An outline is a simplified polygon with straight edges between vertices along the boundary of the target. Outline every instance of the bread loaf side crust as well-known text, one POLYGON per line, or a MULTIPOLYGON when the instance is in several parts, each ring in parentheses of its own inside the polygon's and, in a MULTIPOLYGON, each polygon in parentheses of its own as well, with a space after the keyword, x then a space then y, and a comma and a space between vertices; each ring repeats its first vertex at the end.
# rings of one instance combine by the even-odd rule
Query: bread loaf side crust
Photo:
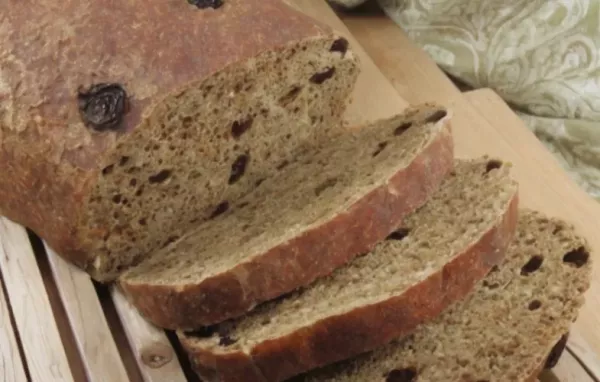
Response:
POLYGON ((328 318, 279 338, 257 344, 247 353, 239 351, 228 353, 226 348, 220 353, 194 347, 186 341, 184 336, 179 337, 194 363, 203 367, 195 367, 201 377, 225 382, 239 380, 242 376, 239 372, 247 373, 251 370, 258 371, 251 376, 245 375, 245 381, 281 381, 306 371, 342 360, 376 348, 395 338, 401 338, 408 335, 418 326, 436 317, 452 303, 465 297, 481 279, 485 277, 494 265, 499 264, 516 231, 518 216, 518 193, 515 192, 504 213, 493 227, 482 236, 480 240, 466 248, 440 270, 402 295, 394 297, 376 304, 355 309, 345 314, 328 318), (246 366, 240 361, 245 360, 246 366))
POLYGON ((199 9, 185 1, 61 1, 59 7, 53 0, 41 0, 34 6, 26 2, 11 2, 4 7, 0 35, 0 58, 3 63, 0 73, 0 161, 2 168, 0 179, 0 214, 35 231, 61 255, 83 269, 91 259, 90 253, 103 233, 87 232, 84 238, 80 224, 90 191, 117 144, 137 129, 165 97, 175 95, 189 86, 199 83, 225 68, 267 51, 277 50, 289 43, 308 39, 329 38, 334 34, 330 29, 277 0, 228 0, 218 9, 199 9), (96 131, 85 126, 78 112, 77 91, 99 83, 118 83, 126 90, 130 107, 118 131, 96 131))
POLYGON ((376 188, 344 212, 324 224, 306 231, 294 239, 270 249, 265 253, 228 271, 217 275, 198 284, 184 285, 178 288, 144 283, 128 283, 126 279, 121 279, 120 284, 125 293, 143 316, 158 326, 173 329, 192 329, 217 323, 227 319, 237 317, 252 309, 257 304, 277 297, 309 283, 318 277, 328 274, 356 256, 369 251, 392 231, 397 228, 405 217, 426 202, 454 167, 453 142, 449 117, 440 121, 437 133, 411 164, 397 172, 387 183, 376 188))

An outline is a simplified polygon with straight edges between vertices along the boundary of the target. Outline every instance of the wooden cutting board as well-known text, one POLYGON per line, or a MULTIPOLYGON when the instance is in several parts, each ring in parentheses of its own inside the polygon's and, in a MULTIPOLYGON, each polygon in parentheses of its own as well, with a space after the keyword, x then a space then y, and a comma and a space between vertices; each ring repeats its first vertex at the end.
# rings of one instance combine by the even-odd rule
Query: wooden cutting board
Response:
MULTIPOLYGON (((147 324, 116 290, 95 286, 87 275, 66 263, 34 237, 29 237, 23 228, 0 217, 0 375, 3 381, 108 381, 181 382, 194 380, 185 358, 173 348, 165 332, 147 324)), ((458 152, 470 156, 488 152, 514 161, 517 178, 522 181, 525 195, 534 206, 538 191, 542 210, 560 215, 566 208, 552 207, 552 203, 563 204, 574 210, 566 216, 579 221, 578 226, 587 226, 586 235, 595 230, 594 218, 600 216, 597 206, 589 201, 565 176, 550 156, 525 129, 520 122, 492 92, 484 91, 461 96, 423 54, 410 45, 401 45, 393 39, 403 39, 396 28, 385 19, 347 19, 345 26, 323 0, 286 0, 303 11, 341 31, 353 43, 362 62, 362 70, 346 120, 353 124, 391 115, 404 109, 408 103, 436 100, 453 108, 458 152), (537 186, 526 177, 542 173, 542 183, 537 186), (350 35, 346 25, 350 26, 357 38, 350 35), (389 44, 380 45, 382 35, 389 44), (404 53, 404 62, 395 56, 404 53), (487 121, 503 121, 500 126, 487 121), (366 49, 356 47, 359 40, 366 49), (471 103, 483 113, 477 113, 471 103)), ((596 323, 598 315, 588 303, 571 344, 572 353, 565 354, 554 373, 564 382, 592 382, 588 374, 580 367, 576 357, 591 361, 585 365, 592 370, 596 367, 594 350, 598 349, 598 334, 588 335, 586 328, 596 323)))

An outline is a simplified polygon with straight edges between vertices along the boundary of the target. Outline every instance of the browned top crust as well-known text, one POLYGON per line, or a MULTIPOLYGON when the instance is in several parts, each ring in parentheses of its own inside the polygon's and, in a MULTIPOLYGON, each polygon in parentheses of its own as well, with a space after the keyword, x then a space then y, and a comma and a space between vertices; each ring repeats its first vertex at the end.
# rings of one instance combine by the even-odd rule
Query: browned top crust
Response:
POLYGON ((291 9, 279 0, 226 0, 218 9, 201 9, 185 0, 144 1, 140 0, 44 0, 36 1, 8 0, 0 14, 0 185, 0 214, 33 229, 70 260, 82 265, 86 244, 77 238, 80 214, 86 203, 87 192, 94 183, 99 171, 120 137, 133 131, 167 95, 175 95, 195 81, 201 81, 229 65, 297 40, 328 35, 331 31, 308 17, 291 9), (99 131, 84 124, 78 106, 78 90, 87 91, 93 84, 120 84, 127 94, 128 110, 121 123, 111 129, 99 131))

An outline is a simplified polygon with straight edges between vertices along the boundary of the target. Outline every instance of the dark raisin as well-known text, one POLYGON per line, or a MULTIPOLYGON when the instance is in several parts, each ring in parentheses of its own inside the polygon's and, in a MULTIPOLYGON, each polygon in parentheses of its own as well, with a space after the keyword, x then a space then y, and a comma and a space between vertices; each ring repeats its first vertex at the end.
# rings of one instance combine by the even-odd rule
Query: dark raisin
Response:
POLYGON ((438 110, 430 115, 424 119, 424 123, 434 123, 439 121, 448 115, 446 110, 438 110))
POLYGON ((501 168, 502 164, 503 163, 499 160, 489 160, 486 165, 486 169, 485 173, 488 173, 493 170, 501 168))
POLYGON ((578 268, 582 267, 584 265, 588 262, 589 258, 589 252, 582 246, 565 254, 563 258, 563 262, 571 264, 578 268))
POLYGON ((114 130, 120 129, 125 115, 128 111, 129 107, 127 93, 120 84, 110 83, 93 84, 87 91, 79 87, 77 98, 79 111, 82 119, 85 125, 97 131, 114 130))
POLYGON ((216 218, 217 216, 221 215, 226 212, 229 208, 229 203, 228 201, 224 201, 217 205, 210 217, 210 219, 216 218))
POLYGON ((310 82, 317 84, 321 84, 332 77, 335 73, 335 67, 325 69, 323 72, 316 73, 310 78, 310 82))
POLYGON ((250 119, 239 121, 237 121, 233 122, 231 130, 233 138, 238 138, 249 129, 250 129, 253 123, 253 118, 248 118, 250 119))
POLYGON ((216 333, 217 331, 217 327, 216 325, 214 326, 203 327, 201 328, 196 330, 183 332, 186 336, 202 338, 206 338, 210 337, 216 333))
POLYGON ((219 344, 219 345, 224 346, 229 346, 234 344, 238 341, 237 340, 232 338, 229 336, 223 336, 225 337, 220 337, 219 344))
POLYGON ((315 188, 315 192, 316 196, 318 196, 327 189, 333 187, 337 183, 337 179, 335 178, 332 178, 328 179, 321 184, 315 188))
POLYGON ((397 136, 401 135, 405 132, 411 127, 413 123, 409 121, 410 122, 406 122, 397 127, 394 131, 394 135, 397 136))
POLYGON ((410 229, 406 228, 400 228, 398 229, 387 236, 386 240, 394 240, 399 241, 404 239, 410 233, 410 229))
POLYGON ((533 300, 528 306, 529 310, 533 311, 539 309, 542 305, 541 301, 537 300, 533 300))
POLYGON ((521 271, 521 275, 528 275, 538 270, 541 266, 544 260, 542 256, 534 256, 522 267, 521 271))
POLYGON ((385 148, 387 146, 388 142, 381 142, 378 144, 378 148, 373 152, 372 156, 375 157, 379 155, 385 148))
POLYGON ((149 177, 148 179, 149 183, 153 184, 156 183, 161 183, 168 179, 171 175, 172 172, 169 170, 163 170, 158 173, 149 177))
POLYGON ((283 106, 285 107, 286 106, 292 102, 298 97, 302 90, 302 86, 294 86, 288 93, 279 99, 279 103, 283 106))
POLYGON ((551 369, 556 366, 566 347, 569 336, 569 332, 561 337, 559 341, 555 344, 547 358, 544 367, 546 369, 551 369))
POLYGON ((195 6, 200 9, 204 9, 209 8, 217 9, 221 7, 224 3, 223 0, 188 0, 188 3, 195 6))
POLYGON ((389 372, 386 376, 386 382, 412 382, 416 381, 417 373, 416 368, 405 368, 403 369, 395 369, 389 372))
POLYGON ((233 184, 237 182, 244 175, 249 159, 249 155, 245 154, 242 154, 235 160, 231 167, 231 171, 229 180, 229 184, 233 184))
POLYGON ((331 52, 341 52, 343 57, 348 50, 349 44, 348 40, 342 37, 334 41, 330 49, 331 52))

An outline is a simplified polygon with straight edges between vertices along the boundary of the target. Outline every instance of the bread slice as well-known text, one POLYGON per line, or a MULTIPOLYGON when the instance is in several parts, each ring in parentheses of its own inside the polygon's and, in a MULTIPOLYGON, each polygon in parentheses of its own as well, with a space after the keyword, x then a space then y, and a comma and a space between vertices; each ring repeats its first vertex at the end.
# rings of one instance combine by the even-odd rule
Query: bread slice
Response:
POLYGON ((587 243, 568 223, 530 210, 521 210, 516 237, 509 249, 503 263, 489 274, 466 299, 455 304, 432 322, 422 326, 407 339, 394 341, 370 353, 314 371, 294 380, 298 382, 352 382, 377 381, 436 382, 482 381, 495 382, 507 381, 516 382, 535 381, 541 369, 555 366, 566 343, 566 335, 584 300, 584 293, 589 287, 592 266, 587 243))
POLYGON ((258 180, 275 172, 282 161, 293 159, 295 150, 311 144, 340 128, 342 115, 359 73, 358 62, 347 40, 311 18, 290 8, 280 0, 170 1, 133 0, 106 2, 91 0, 65 1, 41 0, 33 7, 26 1, 3 2, 0 32, 0 165, 0 214, 32 229, 65 258, 87 270, 96 280, 107 281, 151 252, 178 238, 198 222, 207 219, 224 200, 232 200, 252 189, 258 180))
POLYGON ((320 279, 307 288, 281 299, 263 304, 244 317, 198 331, 179 334, 183 345, 189 353, 201 377, 208 381, 282 381, 299 373, 371 350, 395 338, 408 335, 418 325, 434 318, 451 303, 465 296, 500 260, 513 235, 516 225, 518 200, 517 185, 509 176, 509 166, 496 160, 479 159, 458 162, 453 173, 442 185, 427 204, 405 219, 397 230, 371 252, 360 257, 326 277, 320 279))
POLYGON ((234 202, 225 200, 215 211, 215 218, 125 273, 119 280, 126 294, 143 315, 156 325, 167 328, 193 329, 242 315, 259 303, 279 296, 329 273, 354 257, 369 250, 398 226, 406 215, 422 205, 437 188, 453 167, 453 142, 449 123, 450 117, 445 110, 434 105, 425 105, 361 129, 354 129, 305 153, 292 162, 281 162, 279 175, 258 183, 255 192, 234 202))

